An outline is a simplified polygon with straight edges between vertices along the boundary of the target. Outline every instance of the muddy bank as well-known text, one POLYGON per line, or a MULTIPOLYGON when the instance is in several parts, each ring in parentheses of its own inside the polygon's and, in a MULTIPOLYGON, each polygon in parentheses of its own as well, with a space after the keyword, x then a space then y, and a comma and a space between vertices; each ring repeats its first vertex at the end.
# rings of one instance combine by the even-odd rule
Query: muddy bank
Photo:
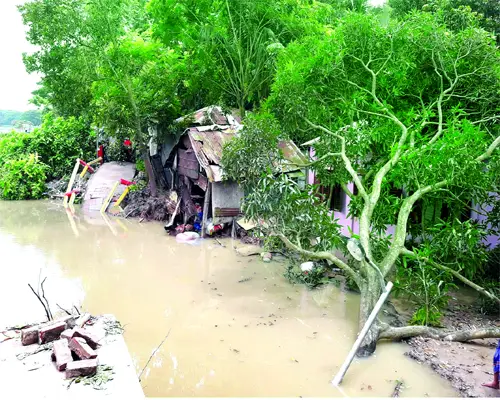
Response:
MULTIPOLYGON (((482 383, 491 382, 493 378, 492 361, 497 343, 496 339, 475 340, 467 343, 448 342, 418 337, 409 340, 410 350, 404 354, 420 363, 426 365, 442 377, 450 382, 451 386, 459 391, 463 397, 500 397, 500 391, 483 387, 482 383)), ((454 299, 450 302, 449 308, 443 319, 443 325, 462 330, 495 326, 500 326, 500 317, 481 315, 478 308, 473 302, 477 297, 474 293, 466 297, 461 296, 460 300, 454 299)))

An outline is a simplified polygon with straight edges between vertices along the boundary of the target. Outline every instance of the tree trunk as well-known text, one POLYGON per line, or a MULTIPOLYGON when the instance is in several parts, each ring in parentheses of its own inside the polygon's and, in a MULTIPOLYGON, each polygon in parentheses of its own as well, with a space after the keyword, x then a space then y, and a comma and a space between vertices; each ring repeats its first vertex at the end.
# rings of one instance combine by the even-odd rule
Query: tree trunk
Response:
POLYGON ((454 341, 463 342, 476 339, 492 338, 496 338, 500 337, 500 328, 496 327, 475 329, 473 330, 455 331, 447 329, 440 329, 424 326, 413 326, 397 327, 385 326, 380 333, 380 339, 399 340, 417 336, 421 336, 436 339, 441 339, 447 341, 454 341))
MULTIPOLYGON (((365 269, 367 278, 361 289, 360 287, 361 297, 359 315, 359 332, 362 329, 379 298, 381 293, 382 293, 381 282, 373 268, 364 263, 363 268, 365 269)), ((371 355, 375 351, 377 342, 379 338, 380 327, 376 320, 367 334, 356 354, 359 357, 366 357, 371 355)))
POLYGON ((145 167, 149 180, 149 185, 151 193, 151 196, 156 197, 157 195, 157 187, 156 183, 155 176, 150 159, 149 154, 146 153, 144 156, 145 167))

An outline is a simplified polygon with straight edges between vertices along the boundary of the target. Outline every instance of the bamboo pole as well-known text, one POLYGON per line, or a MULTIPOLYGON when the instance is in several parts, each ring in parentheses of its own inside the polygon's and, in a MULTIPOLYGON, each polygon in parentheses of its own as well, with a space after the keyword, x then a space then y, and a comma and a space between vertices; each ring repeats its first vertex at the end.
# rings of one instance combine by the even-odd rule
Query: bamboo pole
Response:
POLYGON ((116 190, 116 189, 120 183, 121 182, 116 182, 113 187, 108 196, 104 202, 101 208, 100 212, 103 214, 105 213, 107 208, 108 208, 110 201, 111 203, 112 197, 113 195, 116 190))
POLYGON ((87 164, 82 171, 80 175, 80 178, 83 178, 87 172, 89 168, 89 165, 87 164))
POLYGON ((361 331, 351 350, 339 371, 332 381, 332 384, 336 386, 340 385, 355 355, 366 335, 370 329, 375 319, 381 308, 388 296, 393 286, 393 282, 388 282, 385 288, 385 292, 382 293, 374 308, 371 313, 361 331))
MULTIPOLYGON (((77 159, 75 165, 69 182, 67 188, 66 193, 69 193, 72 189, 73 185, 75 181, 78 170, 79 169, 80 161, 81 160, 77 159)), ((66 208, 68 201, 68 200, 67 196, 64 196, 63 203, 66 208)))

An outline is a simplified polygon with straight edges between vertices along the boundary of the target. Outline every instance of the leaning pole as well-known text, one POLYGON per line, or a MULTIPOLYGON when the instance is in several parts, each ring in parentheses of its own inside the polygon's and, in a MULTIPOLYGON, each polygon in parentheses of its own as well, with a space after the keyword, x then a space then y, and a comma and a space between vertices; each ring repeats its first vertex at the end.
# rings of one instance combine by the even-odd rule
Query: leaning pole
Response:
POLYGON ((385 290, 381 295, 363 327, 358 337, 346 359, 338 372, 332 381, 332 384, 336 386, 340 385, 355 355, 366 335, 370 329, 381 308, 388 296, 393 286, 393 282, 388 282, 385 288, 385 290))

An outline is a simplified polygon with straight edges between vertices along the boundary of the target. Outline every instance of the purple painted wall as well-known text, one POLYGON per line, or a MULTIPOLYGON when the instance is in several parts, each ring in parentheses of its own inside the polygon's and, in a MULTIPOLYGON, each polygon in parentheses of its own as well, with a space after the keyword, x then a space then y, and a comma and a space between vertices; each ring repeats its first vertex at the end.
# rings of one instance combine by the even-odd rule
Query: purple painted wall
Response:
MULTIPOLYGON (((359 234, 359 223, 357 219, 348 217, 349 209, 350 197, 344 193, 341 195, 345 196, 343 203, 344 205, 340 211, 333 211, 334 218, 338 220, 338 224, 341 225, 341 233, 345 236, 350 237, 349 229, 351 229, 354 234, 359 234)), ((493 208, 489 206, 484 208, 475 205, 476 211, 471 211, 471 218, 480 222, 485 220, 487 218, 482 214, 486 214, 493 208), (481 213, 479 215, 477 211, 481 213)), ((493 248, 500 244, 500 232, 496 235, 488 235, 483 242, 493 248)), ((314 184, 315 179, 315 175, 314 171, 310 169, 307 175, 307 184, 314 184)), ((387 229, 386 231, 387 235, 394 235, 395 229, 395 225, 387 225, 387 229)), ((310 159, 315 159, 315 152, 312 146, 309 150, 310 159)), ((354 183, 347 184, 348 188, 352 193, 354 190, 354 183)))

